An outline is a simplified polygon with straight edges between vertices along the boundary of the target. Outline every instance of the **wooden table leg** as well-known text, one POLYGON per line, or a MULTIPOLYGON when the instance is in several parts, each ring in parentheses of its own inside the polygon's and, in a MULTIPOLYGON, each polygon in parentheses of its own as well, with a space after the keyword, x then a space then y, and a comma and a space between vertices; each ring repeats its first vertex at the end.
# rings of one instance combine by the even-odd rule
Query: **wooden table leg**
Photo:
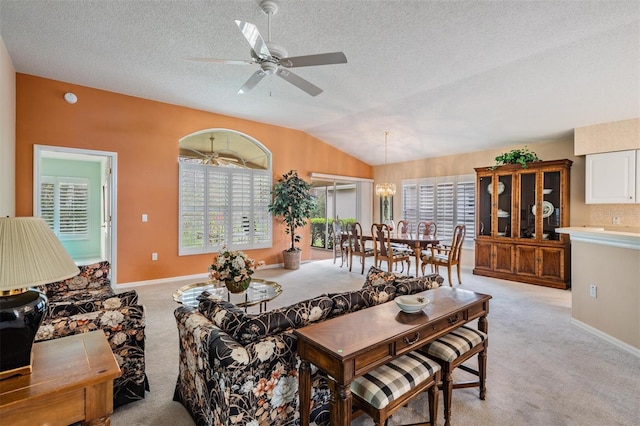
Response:
MULTIPOLYGON (((479 353, 478 360, 479 366, 478 370, 484 373, 479 376, 479 396, 481 400, 485 400, 486 394, 486 372, 487 354, 488 340, 484 342, 484 349, 479 353)), ((478 329, 483 332, 488 334, 488 321, 486 315, 479 318, 478 323, 478 329)))
POLYGON ((329 378, 328 382, 331 394, 330 399, 330 424, 333 426, 349 426, 351 423, 352 397, 349 385, 340 384, 329 378))
POLYGON ((419 265, 421 262, 421 257, 420 259, 421 253, 421 246, 418 242, 414 248, 414 252, 416 260, 416 266, 415 264, 416 271, 416 275, 414 276, 418 277, 419 275, 419 265))
POLYGON ((299 379, 300 421, 300 426, 309 426, 310 420, 311 390, 311 375, 310 366, 308 361, 302 360, 299 369, 299 379))

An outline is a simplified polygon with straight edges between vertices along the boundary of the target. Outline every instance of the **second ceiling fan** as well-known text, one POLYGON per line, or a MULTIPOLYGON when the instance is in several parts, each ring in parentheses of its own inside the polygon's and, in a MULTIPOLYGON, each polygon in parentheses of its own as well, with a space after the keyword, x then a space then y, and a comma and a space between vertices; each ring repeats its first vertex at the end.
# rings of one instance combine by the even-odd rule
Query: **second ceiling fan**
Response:
POLYGON ((292 57, 288 57, 287 51, 280 45, 270 40, 271 28, 271 18, 278 10, 277 4, 272 0, 263 0, 260 4, 261 9, 268 15, 268 41, 265 42, 255 25, 244 21, 235 20, 236 24, 251 47, 252 60, 233 60, 209 58, 187 58, 187 60, 228 64, 259 64, 260 68, 250 77, 237 93, 246 93, 256 86, 265 76, 274 74, 297 87, 312 96, 318 96, 323 90, 301 77, 291 72, 289 68, 347 63, 347 59, 343 52, 336 52, 292 57))

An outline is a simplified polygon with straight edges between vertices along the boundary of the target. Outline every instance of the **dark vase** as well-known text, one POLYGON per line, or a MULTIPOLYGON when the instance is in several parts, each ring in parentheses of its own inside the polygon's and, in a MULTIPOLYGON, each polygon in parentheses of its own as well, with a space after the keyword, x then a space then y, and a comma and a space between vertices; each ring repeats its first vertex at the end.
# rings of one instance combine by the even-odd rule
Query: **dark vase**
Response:
POLYGON ((225 285, 230 293, 241 294, 245 292, 251 283, 251 279, 250 278, 243 281, 234 281, 233 279, 225 280, 225 285))

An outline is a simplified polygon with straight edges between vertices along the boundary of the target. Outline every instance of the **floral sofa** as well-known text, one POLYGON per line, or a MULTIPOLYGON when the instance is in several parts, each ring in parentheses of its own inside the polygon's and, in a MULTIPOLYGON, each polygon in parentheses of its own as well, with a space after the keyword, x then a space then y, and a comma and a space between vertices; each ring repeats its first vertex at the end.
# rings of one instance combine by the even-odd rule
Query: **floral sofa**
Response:
POLYGON ((117 294, 112 290, 109 277, 110 263, 105 261, 81 267, 78 275, 66 280, 38 287, 48 298, 47 311, 36 336, 36 341, 48 340, 102 329, 105 334, 122 372, 121 377, 114 379, 114 408, 145 397, 145 391, 149 390, 148 382, 145 372, 145 318, 143 306, 139 305, 137 293, 132 290, 117 294))
MULTIPOLYGON (((369 271, 362 289, 333 294, 325 294, 282 308, 259 314, 248 314, 228 302, 219 300, 205 292, 201 295, 198 308, 181 306, 174 311, 179 334, 179 373, 173 399, 184 405, 197 425, 246 425, 250 426, 299 425, 298 365, 297 342, 292 330, 320 321, 390 301, 398 295, 412 294, 438 287, 442 284, 443 278, 436 274, 413 278, 386 272, 373 267, 369 271)), ((312 397, 311 420, 319 425, 329 425, 329 392, 326 379, 321 372, 312 369, 312 397)))

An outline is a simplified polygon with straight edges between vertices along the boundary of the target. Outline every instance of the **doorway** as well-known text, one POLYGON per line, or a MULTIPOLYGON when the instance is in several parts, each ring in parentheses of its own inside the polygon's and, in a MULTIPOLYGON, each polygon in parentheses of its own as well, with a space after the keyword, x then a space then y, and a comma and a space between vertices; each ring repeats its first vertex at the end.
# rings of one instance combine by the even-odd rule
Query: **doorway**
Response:
POLYGON ((311 220, 311 244, 312 248, 328 250, 333 250, 333 239, 332 222, 337 219, 350 222, 360 222, 364 229, 369 229, 372 221, 372 180, 368 179, 315 173, 311 173, 311 182, 317 202, 317 208, 314 216, 311 220))
POLYGON ((116 205, 117 153, 111 152, 39 145, 34 145, 34 151, 33 206, 34 216, 42 217, 49 225, 77 264, 84 265, 102 261, 109 261, 111 265, 111 285, 117 284, 116 245, 116 205))

